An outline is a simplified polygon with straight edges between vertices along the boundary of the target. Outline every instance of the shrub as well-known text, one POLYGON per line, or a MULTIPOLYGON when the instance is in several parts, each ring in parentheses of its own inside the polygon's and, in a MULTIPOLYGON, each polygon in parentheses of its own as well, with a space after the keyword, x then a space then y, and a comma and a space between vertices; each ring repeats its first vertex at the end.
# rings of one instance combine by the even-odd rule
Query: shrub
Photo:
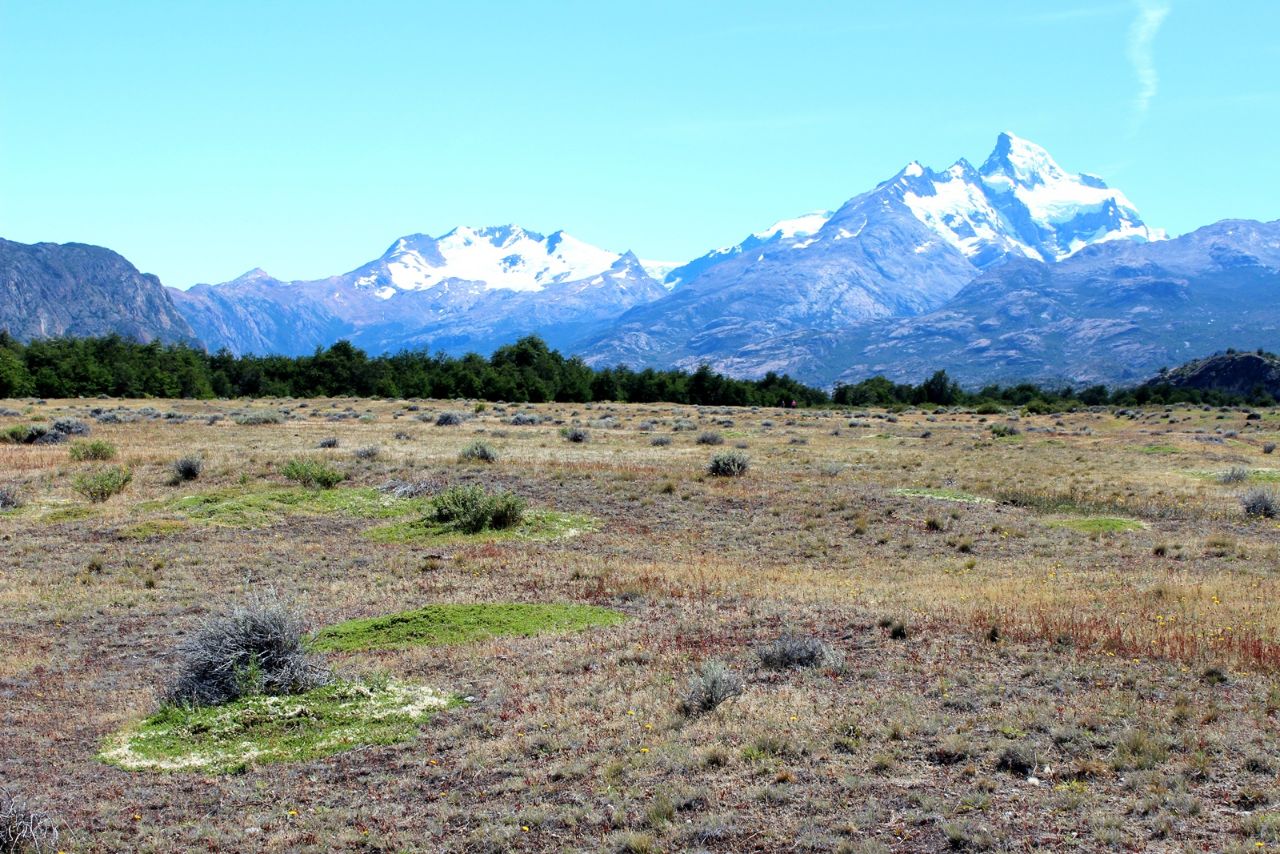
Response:
POLYGON ((198 479, 202 472, 203 462, 198 456, 186 456, 171 462, 171 482, 175 484, 192 481, 198 479))
POLYGON ((718 661, 705 661, 699 671, 691 680, 679 707, 682 714, 692 717, 710 712, 727 700, 743 694, 744 684, 742 678, 718 661))
POLYGON ((321 461, 308 458, 291 458, 282 469, 282 474, 287 478, 309 488, 319 487, 325 489, 332 488, 345 479, 346 475, 321 461))
POLYGON ((747 472, 749 465, 749 460, 746 455, 736 451, 717 454, 712 458, 708 466, 708 473, 714 476, 725 477, 735 477, 743 475, 747 472))
POLYGON ((0 788, 0 852, 7 854, 17 854, 24 851, 56 851, 59 833, 56 823, 45 813, 31 806, 27 801, 11 790, 0 788))
POLYGON ((331 449, 339 447, 339 441, 337 437, 328 437, 323 439, 318 443, 318 447, 322 449, 331 449))
POLYGON ((357 449, 353 454, 358 459, 368 461, 377 459, 382 450, 377 446, 366 446, 357 449))
POLYGON ((517 526, 523 519, 526 504, 522 499, 508 492, 489 493, 479 485, 451 486, 431 499, 432 511, 436 521, 447 524, 461 532, 469 534, 478 533, 488 529, 501 530, 517 526))
POLYGON ((66 441, 67 434, 59 432, 41 424, 30 424, 26 425, 12 425, 0 434, 0 442, 11 444, 56 444, 66 441))
POLYGON ((1245 513, 1250 517, 1275 518, 1280 511, 1280 501, 1274 493, 1266 489, 1258 488, 1245 493, 1240 500, 1245 513))
POLYGON ((102 502, 123 491, 132 480, 132 474, 129 469, 119 466, 110 466, 79 475, 73 480, 73 487, 75 491, 94 502, 102 502))
POLYGON ((517 413, 510 418, 508 423, 513 426, 534 426, 540 423, 540 418, 536 415, 525 413, 517 413))
POLYGON ((724 444, 724 438, 718 433, 711 431, 700 433, 695 442, 701 445, 717 446, 724 444))
POLYGON ((1004 424, 994 424, 989 428, 992 435, 997 438, 1004 438, 1018 435, 1020 431, 1015 426, 1004 424))
POLYGON ((1276 443, 1267 443, 1263 445, 1262 450, 1263 454, 1270 455, 1275 451, 1276 447, 1276 443))
POLYGON ((436 426, 456 426, 462 424, 467 416, 463 413, 451 411, 447 411, 439 414, 435 421, 436 426))
POLYGON ((585 443, 589 441, 590 437, 586 429, 578 427, 563 428, 560 433, 566 440, 572 443, 585 443))
POLYGON ((117 455, 117 449, 113 444, 102 440, 94 440, 90 441, 78 441, 73 443, 69 450, 70 459, 74 461, 107 461, 115 459, 117 455))
POLYGON ((1245 482, 1250 478, 1250 472, 1248 468, 1242 467, 1233 467, 1228 470, 1219 476, 1219 482, 1223 484, 1233 484, 1245 482))
POLYGON ((177 648, 180 662, 175 679, 163 693, 163 703, 175 705, 218 705, 247 696, 299 694, 328 683, 332 678, 330 672, 306 650, 304 624, 298 615, 274 599, 252 601, 208 620, 177 648))
POLYGON ((781 636, 768 644, 758 647, 756 651, 762 665, 769 669, 776 670, 834 665, 839 663, 839 654, 828 644, 816 637, 796 635, 788 633, 781 636))
POLYGON ((498 457, 495 451, 487 445, 480 441, 476 441, 464 449, 459 455, 459 462, 476 462, 493 463, 497 461, 498 457))
POLYGON ((655 435, 650 440, 650 445, 656 447, 663 447, 672 445, 672 440, 670 436, 662 435, 655 435))
POLYGON ((285 417, 280 412, 269 410, 261 410, 236 413, 232 416, 234 422, 239 425, 244 426, 271 425, 283 423, 285 417))
POLYGON ((52 425, 52 430, 65 435, 86 436, 90 434, 90 428, 86 423, 77 419, 67 418, 62 418, 54 421, 52 425))
POLYGON ((11 484, 0 484, 0 512, 21 508, 25 503, 18 487, 11 484))

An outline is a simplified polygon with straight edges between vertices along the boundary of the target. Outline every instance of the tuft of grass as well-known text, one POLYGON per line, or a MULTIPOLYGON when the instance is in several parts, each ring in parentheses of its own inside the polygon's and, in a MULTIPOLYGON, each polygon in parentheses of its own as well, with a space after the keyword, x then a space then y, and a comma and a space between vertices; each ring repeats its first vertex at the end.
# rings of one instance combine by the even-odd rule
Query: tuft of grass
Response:
POLYGON ((87 441, 77 441, 72 443, 69 449, 69 456, 72 461, 80 462, 85 461, 109 461, 115 459, 118 453, 116 446, 109 442, 102 440, 91 440, 87 441))
POLYGON ((92 502, 103 502, 123 491, 132 480, 132 473, 129 469, 119 466, 110 466, 76 476, 73 482, 73 489, 92 502))
POLYGON ((1066 528, 1090 534, 1114 533, 1139 530, 1144 527, 1142 523, 1135 520, 1113 517, 1085 517, 1056 520, 1049 522, 1050 527, 1066 528))
POLYGON ((319 460, 301 457, 296 457, 289 460, 281 470, 283 476, 300 484, 305 487, 314 488, 331 489, 346 478, 345 474, 319 460))
POLYGON ((436 646, 462 644, 502 636, 528 637, 541 634, 579 631, 590 627, 615 625, 627 618, 620 612, 596 606, 572 604, 438 604, 411 611, 379 617, 352 620, 328 627, 317 633, 312 643, 313 648, 320 651, 346 651, 400 649, 417 646, 436 646))
POLYGON ((301 694, 289 696, 254 695, 217 706, 165 706, 141 722, 109 738, 98 756, 101 761, 129 771, 175 771, 216 773, 238 772, 258 764, 310 760, 361 747, 402 743, 414 739, 420 725, 437 712, 461 702, 453 697, 395 680, 377 682, 337 681, 301 694))

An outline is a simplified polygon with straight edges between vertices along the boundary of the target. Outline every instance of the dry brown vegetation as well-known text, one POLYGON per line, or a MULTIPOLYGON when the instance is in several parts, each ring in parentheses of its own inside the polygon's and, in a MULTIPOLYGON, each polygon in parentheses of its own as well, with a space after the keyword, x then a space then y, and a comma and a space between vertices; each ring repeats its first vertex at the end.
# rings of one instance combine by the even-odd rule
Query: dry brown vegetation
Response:
POLYGON ((22 499, 0 516, 0 781, 61 823, 61 848, 71 851, 599 851, 1269 850, 1280 843, 1279 524, 1243 513, 1240 494, 1280 478, 1262 449, 1280 433, 1278 415, 1187 408, 1020 417, 1016 433, 998 439, 990 428, 1011 418, 959 411, 857 412, 705 409, 661 406, 489 405, 473 415, 463 402, 339 400, 265 402, 11 401, 0 426, 80 417, 133 476, 121 493, 95 504, 75 492, 76 479, 96 466, 71 460, 66 445, 0 445, 0 485, 22 499), (182 637, 211 612, 270 590, 294 603, 315 627, 445 602, 568 602, 611 606, 629 615, 620 625, 555 636, 497 638, 466 645, 327 655, 328 663, 345 674, 384 673, 470 698, 433 718, 412 742, 225 775, 125 772, 96 760, 104 738, 154 709, 182 637), (342 512, 280 512, 247 529, 183 515, 170 502, 195 493, 294 488, 280 469, 293 458, 317 459, 346 475, 335 493, 398 481, 429 490, 469 482, 516 493, 535 510, 591 515, 598 524, 567 538, 376 541, 360 534, 383 521, 342 512), (702 714, 681 713, 691 680, 711 661, 743 677, 742 691, 702 714), (778 639, 821 641, 815 666, 764 667, 759 651, 778 639), (709 476, 711 455, 733 449, 751 462, 741 477, 709 476), (175 460, 200 457, 193 480, 174 477, 175 460), (497 462, 459 460, 479 440, 497 462), (1249 468, 1248 482, 1222 482, 1225 471, 1249 468), (590 441, 566 442, 561 428, 584 430, 590 441), (724 449, 697 443, 709 431, 724 437, 724 449))

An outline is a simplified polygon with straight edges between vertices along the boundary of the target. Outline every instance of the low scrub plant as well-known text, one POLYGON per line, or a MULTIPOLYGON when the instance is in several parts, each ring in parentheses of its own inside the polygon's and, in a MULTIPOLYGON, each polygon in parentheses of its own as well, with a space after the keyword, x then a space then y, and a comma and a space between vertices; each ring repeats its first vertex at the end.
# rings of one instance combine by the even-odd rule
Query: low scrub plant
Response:
POLYGON ((1222 473, 1219 477, 1219 482, 1225 485, 1243 483, 1249 480, 1250 476, 1250 472, 1248 468, 1236 466, 1238 467, 1233 467, 1222 473))
POLYGON ((219 705, 248 696, 300 694, 330 682, 333 674, 305 647, 306 634, 301 616, 280 602, 270 598, 256 600, 209 619, 178 647, 179 664, 176 676, 162 694, 165 705, 196 706, 219 705))
POLYGON ((749 459, 744 453, 733 451, 714 455, 708 466, 708 473, 713 476, 724 477, 735 477, 744 475, 749 467, 749 459))
POLYGON ((116 446, 109 442, 103 440, 75 441, 68 450, 71 461, 107 461, 115 459, 117 452, 116 446))
POLYGON ((716 446, 724 444, 724 439, 722 435, 713 431, 708 431, 700 434, 696 439, 696 443, 701 445, 716 446))
POLYGON ((0 851, 4 854, 19 854, 23 852, 38 852, 58 850, 59 831, 57 825, 48 814, 32 806, 28 801, 12 790, 0 787, 0 851))
POLYGON ((741 695, 744 689, 743 679, 720 662, 712 660, 703 663, 697 674, 693 676, 679 706, 681 713, 689 717, 695 717, 712 711, 728 699, 741 695))
POLYGON ((175 484, 185 482, 193 481, 199 478, 203 469, 203 463, 200 457, 194 456, 185 456, 171 462, 171 483, 175 484))
POLYGON ((435 421, 436 426, 456 426, 461 424, 469 417, 463 413, 451 411, 447 411, 439 414, 435 421))
POLYGON ((260 410, 236 413, 231 417, 235 423, 242 426, 251 426, 282 424, 285 419, 284 415, 278 411, 266 410, 260 410))
POLYGON ((449 487, 431 499, 433 517, 436 521, 450 526, 463 533, 473 534, 488 530, 501 530, 517 526, 523 520, 526 507, 524 500, 509 492, 490 493, 478 485, 460 485, 449 487))
POLYGON ((786 633, 769 643, 756 648, 756 652, 762 665, 768 669, 777 670, 830 666, 838 665, 840 658, 839 654, 828 644, 816 637, 786 633))
POLYGON ((283 476, 298 483, 304 487, 329 489, 335 486, 346 478, 345 474, 321 461, 309 458, 297 457, 289 460, 281 470, 283 476))
POLYGON ((120 466, 109 466, 78 475, 73 482, 73 487, 76 492, 93 502, 103 502, 123 491, 132 482, 132 472, 127 468, 120 466))
POLYGON ((1247 516, 1258 518, 1276 518, 1280 511, 1280 501, 1274 492, 1266 489, 1258 488, 1245 493, 1240 499, 1242 507, 1247 516))
POLYGON ((18 509, 22 507, 25 503, 21 492, 17 486, 12 484, 0 484, 0 512, 18 509))
POLYGON ((381 449, 377 446, 365 446, 355 450, 354 455, 358 460, 371 461, 377 459, 381 453, 381 449))
POLYGON ((497 462, 498 458, 497 454, 491 447, 480 441, 476 441, 464 449, 459 455, 459 461, 464 463, 471 462, 493 463, 497 462))
POLYGON ((585 443, 589 441, 590 437, 586 429, 578 427, 572 427, 570 428, 564 428, 560 431, 562 436, 568 441, 572 443, 585 443))

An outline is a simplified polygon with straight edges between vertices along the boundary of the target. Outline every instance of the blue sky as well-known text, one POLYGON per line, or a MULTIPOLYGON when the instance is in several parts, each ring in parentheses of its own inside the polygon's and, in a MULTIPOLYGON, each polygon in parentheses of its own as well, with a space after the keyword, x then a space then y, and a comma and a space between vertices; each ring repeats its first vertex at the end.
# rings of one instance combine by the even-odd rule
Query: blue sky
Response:
POLYGON ((467 2, 78 2, 0 0, 0 236, 18 241, 79 241, 109 246, 172 286, 227 280, 257 265, 286 280, 345 272, 377 256, 400 234, 512 222, 546 232, 562 228, 589 242, 653 259, 686 260, 787 216, 836 205, 891 175, 912 158, 941 169, 962 155, 979 164, 1004 128, 1044 145, 1067 170, 1097 172, 1126 192, 1150 224, 1177 234, 1223 217, 1280 218, 1280 2, 1255 1, 901 2, 467 2))

